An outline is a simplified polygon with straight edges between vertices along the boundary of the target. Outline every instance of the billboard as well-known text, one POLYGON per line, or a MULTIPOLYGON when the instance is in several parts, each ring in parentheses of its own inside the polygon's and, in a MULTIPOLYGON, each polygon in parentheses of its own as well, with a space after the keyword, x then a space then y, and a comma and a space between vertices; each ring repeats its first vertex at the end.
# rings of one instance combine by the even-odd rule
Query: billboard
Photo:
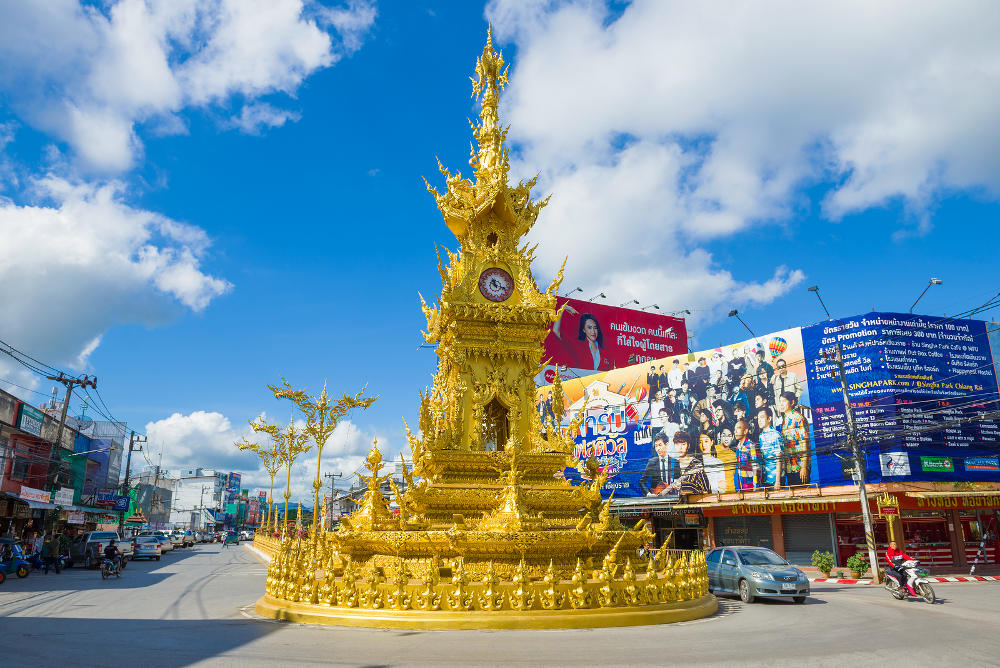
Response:
MULTIPOLYGON (((581 410, 585 415, 576 437, 578 459, 595 456, 606 477, 603 494, 624 497, 730 492, 789 487, 851 484, 844 401, 836 366, 821 354, 839 341, 843 347, 848 388, 866 455, 867 480, 1000 480, 997 449, 1000 444, 1000 420, 982 420, 979 414, 998 409, 997 386, 985 322, 873 312, 863 316, 784 330, 717 348, 662 358, 652 364, 641 364, 564 381, 564 429, 581 410)), ((551 386, 536 390, 537 409, 543 418, 555 416, 551 386)), ((567 479, 581 480, 590 474, 583 468, 566 470, 567 479)))
POLYGON ((557 303, 559 307, 565 307, 559 320, 553 324, 545 341, 543 359, 549 360, 550 364, 543 373, 545 382, 552 382, 557 365, 576 370, 577 375, 625 367, 687 351, 687 335, 684 319, 567 298, 559 296, 557 303))
MULTIPOLYGON (((681 494, 724 493, 738 490, 814 483, 820 468, 812 444, 812 417, 800 329, 794 328, 716 348, 665 357, 654 361, 562 382, 565 398, 563 428, 582 410, 585 415, 576 437, 578 459, 594 455, 607 478, 602 491, 617 497, 656 496, 674 499, 681 494)), ((540 415, 552 417, 551 387, 541 387, 536 394, 540 415)), ((565 471, 572 481, 588 477, 583 467, 565 471)))
POLYGON ((981 414, 998 410, 998 391, 987 322, 908 314, 874 312, 859 316, 817 324, 802 330, 805 353, 809 359, 808 380, 814 396, 816 418, 814 429, 820 439, 844 439, 846 415, 839 378, 831 373, 837 367, 819 352, 839 344, 843 347, 845 374, 861 442, 866 444, 868 480, 993 480, 997 476, 975 466, 980 457, 995 457, 1000 440, 1000 421, 980 419, 981 414))
POLYGON ((224 504, 232 504, 240 492, 241 478, 241 474, 236 472, 230 472, 227 478, 226 485, 224 490, 223 501, 224 504))

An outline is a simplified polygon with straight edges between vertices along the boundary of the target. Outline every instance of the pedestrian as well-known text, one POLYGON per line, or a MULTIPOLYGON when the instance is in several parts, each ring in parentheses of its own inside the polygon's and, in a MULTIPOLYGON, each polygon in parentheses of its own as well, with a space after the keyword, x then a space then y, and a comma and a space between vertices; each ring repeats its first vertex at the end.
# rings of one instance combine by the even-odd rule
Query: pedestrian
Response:
POLYGON ((43 564, 43 571, 47 576, 50 566, 53 567, 57 575, 61 570, 58 559, 59 549, 59 539, 57 535, 53 534, 43 543, 41 551, 41 556, 43 564))

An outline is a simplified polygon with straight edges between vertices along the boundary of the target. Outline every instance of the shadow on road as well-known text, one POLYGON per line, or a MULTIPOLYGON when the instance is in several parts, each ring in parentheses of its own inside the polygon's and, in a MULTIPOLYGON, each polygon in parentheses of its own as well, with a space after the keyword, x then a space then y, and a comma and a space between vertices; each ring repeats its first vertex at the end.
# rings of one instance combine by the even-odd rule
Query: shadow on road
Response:
POLYGON ((59 644, 60 665, 102 665, 110 650, 119 657, 134 657, 138 666, 184 666, 223 656, 228 652, 280 630, 280 625, 244 620, 137 620, 81 618, 5 617, 3 621, 4 634, 0 634, 0 652, 5 666, 38 666, 52 663, 53 643, 59 644))

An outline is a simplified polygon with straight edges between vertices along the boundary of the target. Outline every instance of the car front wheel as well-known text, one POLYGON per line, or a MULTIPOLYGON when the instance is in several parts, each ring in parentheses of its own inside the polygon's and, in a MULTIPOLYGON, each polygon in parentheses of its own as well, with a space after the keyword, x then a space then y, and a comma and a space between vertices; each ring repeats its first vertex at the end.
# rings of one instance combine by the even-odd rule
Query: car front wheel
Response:
POLYGON ((745 603, 753 603, 755 598, 751 591, 749 582, 744 579, 739 581, 739 591, 740 599, 745 603))

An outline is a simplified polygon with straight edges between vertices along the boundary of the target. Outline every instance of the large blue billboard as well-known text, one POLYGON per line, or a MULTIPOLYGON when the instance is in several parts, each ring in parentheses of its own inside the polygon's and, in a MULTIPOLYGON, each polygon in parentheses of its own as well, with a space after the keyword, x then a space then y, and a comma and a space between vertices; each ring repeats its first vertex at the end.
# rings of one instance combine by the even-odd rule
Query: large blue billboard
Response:
MULTIPOLYGON (((842 345, 848 389, 866 456, 867 481, 1000 481, 1000 421, 981 417, 1000 408, 987 322, 905 314, 873 313, 786 330, 738 343, 563 382, 566 398, 564 426, 581 410, 586 414, 576 440, 579 460, 594 455, 605 474, 604 496, 630 497, 746 491, 768 488, 845 485, 852 481, 843 394, 836 364, 822 354, 842 345)), ((543 417, 552 415, 550 387, 538 390, 538 411, 543 417)), ((577 481, 587 474, 569 468, 566 477, 577 481)))
POLYGON ((983 420, 982 414, 998 410, 998 390, 986 322, 907 314, 873 312, 862 316, 825 322, 801 329, 813 406, 813 430, 818 441, 843 443, 847 418, 836 363, 823 357, 822 351, 830 351, 839 343, 843 350, 845 374, 861 442, 865 446, 869 483, 883 480, 997 480, 1000 469, 991 466, 1000 452, 1000 420, 983 420))

